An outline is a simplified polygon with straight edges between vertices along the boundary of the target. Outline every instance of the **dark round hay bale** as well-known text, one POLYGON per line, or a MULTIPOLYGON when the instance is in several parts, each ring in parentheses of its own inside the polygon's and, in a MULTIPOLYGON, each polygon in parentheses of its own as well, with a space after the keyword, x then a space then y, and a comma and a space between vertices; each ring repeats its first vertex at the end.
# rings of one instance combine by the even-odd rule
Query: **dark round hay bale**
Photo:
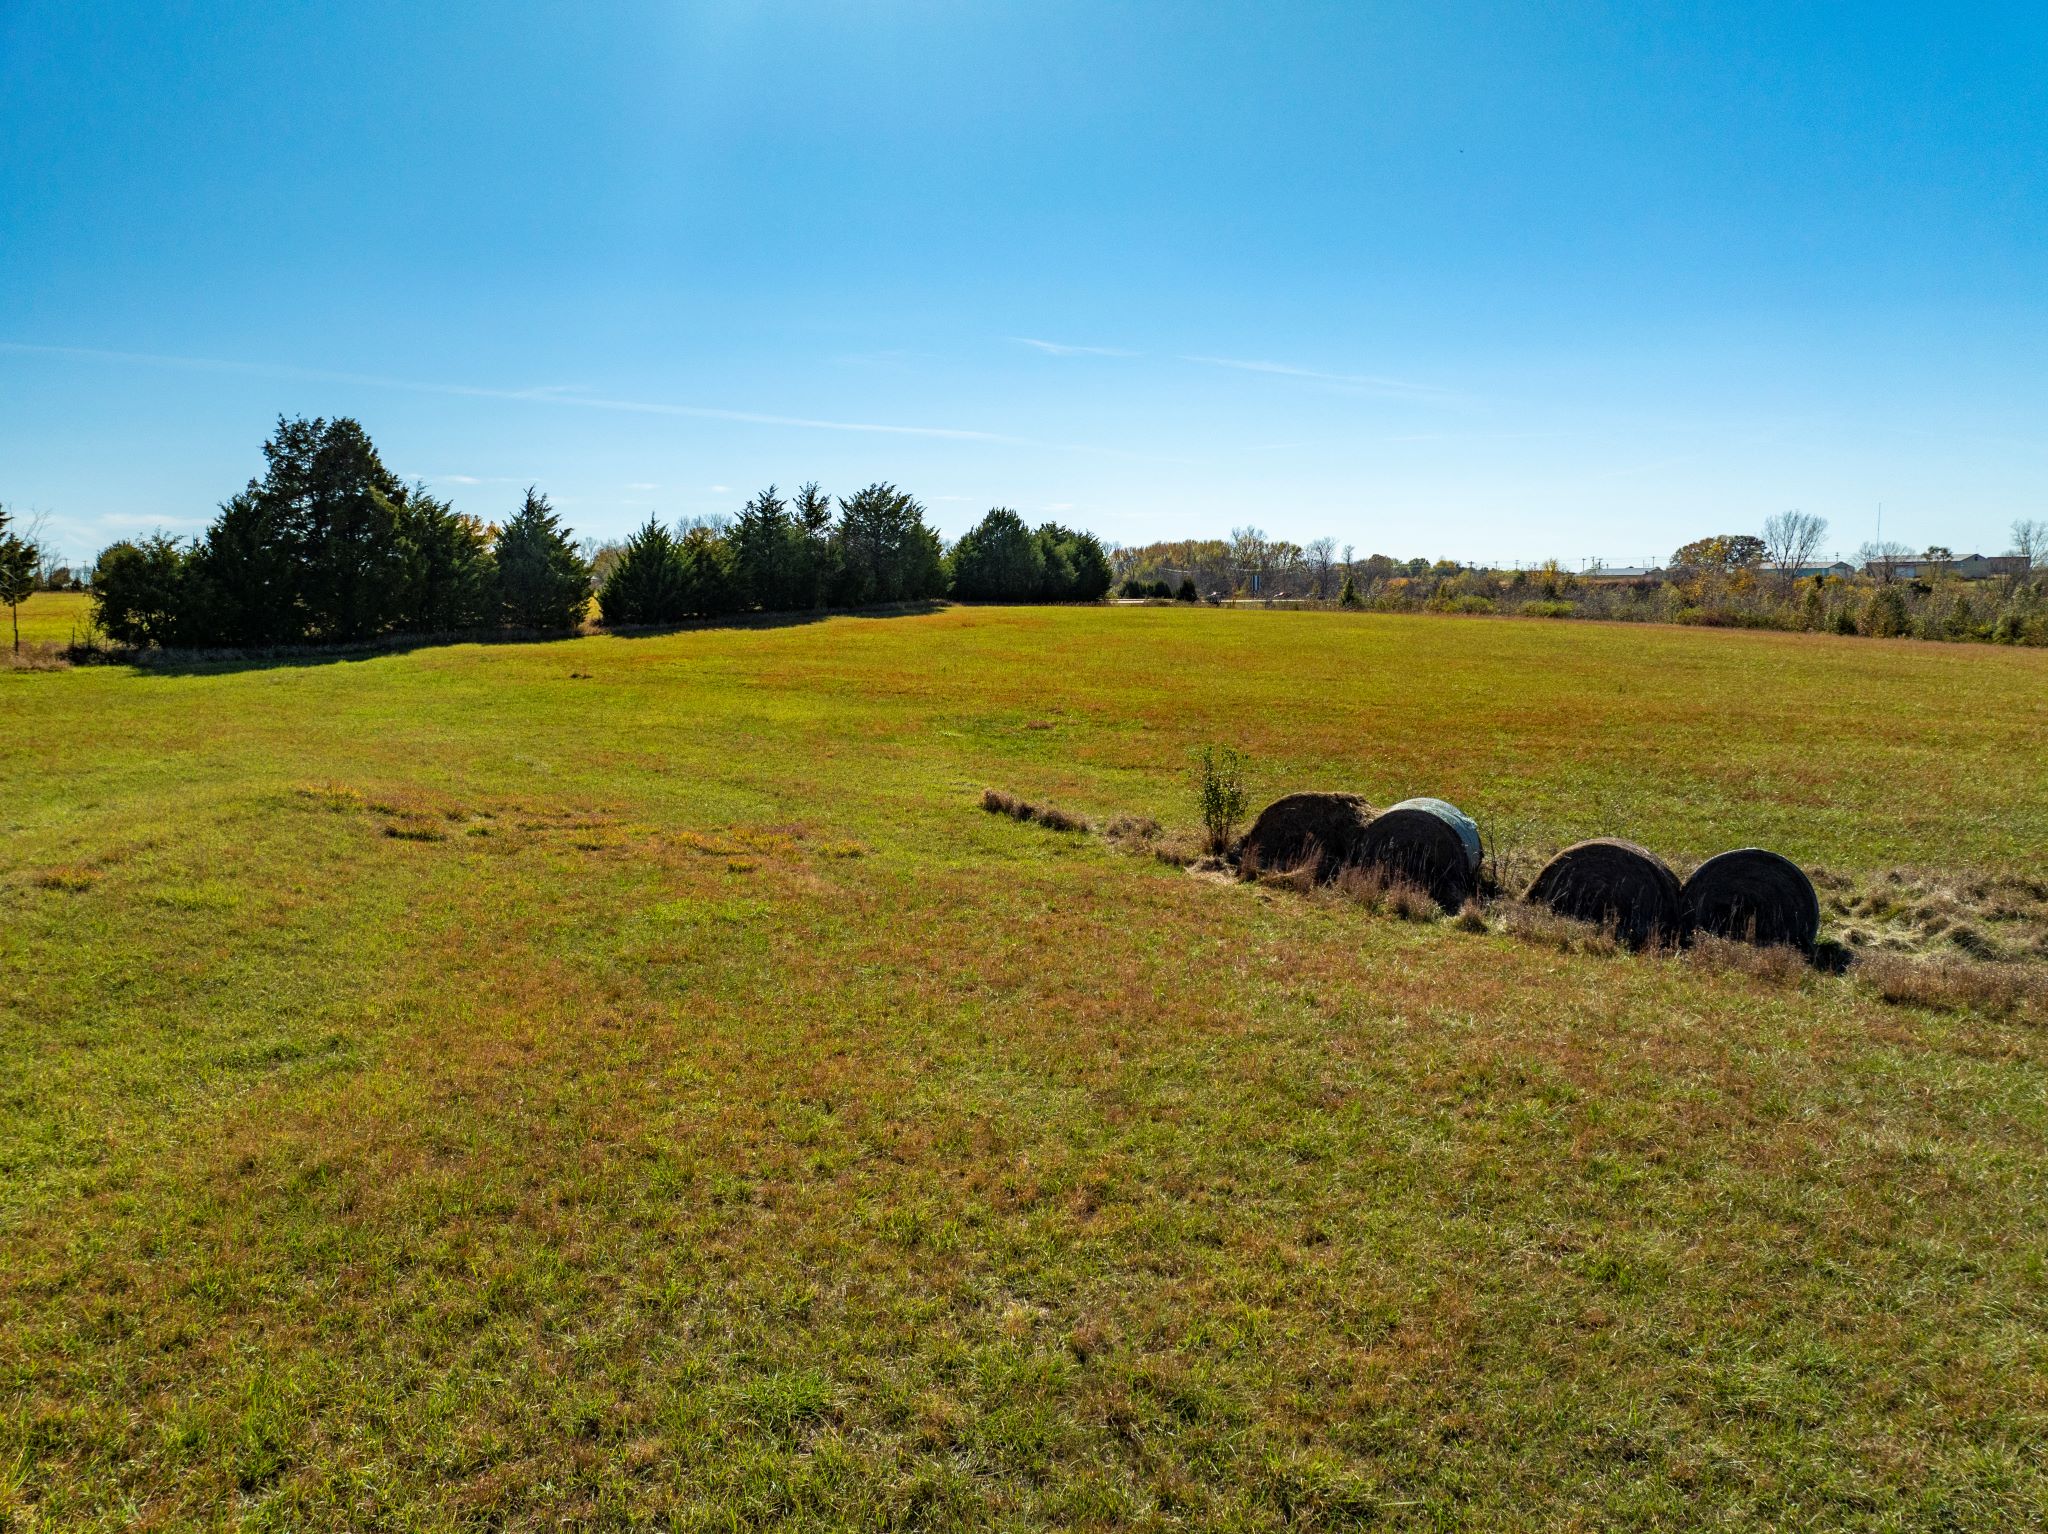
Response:
POLYGON ((1404 801, 1372 819, 1361 844, 1359 860, 1392 880, 1406 881, 1423 889, 1446 910, 1457 910, 1475 889, 1481 861, 1481 846, 1476 824, 1450 804, 1433 798, 1404 801))
POLYGON ((1682 919, 1688 929, 1764 946, 1790 946, 1810 953, 1817 939, 1820 913, 1816 893, 1806 874, 1787 858, 1764 849, 1748 848, 1721 853, 1702 864, 1685 883, 1681 893, 1682 919))
POLYGON ((1286 796, 1264 808, 1238 846, 1238 860, 1266 873, 1292 870, 1313 856, 1317 880, 1329 879, 1345 866, 1358 860, 1359 845, 1375 812, 1360 795, 1335 792, 1303 792, 1286 796))
POLYGON ((1564 916, 1614 929, 1619 940, 1631 948, 1640 948, 1654 940, 1677 937, 1682 932, 1681 885, 1674 872, 1660 859, 1642 847, 1624 840, 1601 838, 1581 842, 1558 853, 1537 875, 1524 898, 1564 916))

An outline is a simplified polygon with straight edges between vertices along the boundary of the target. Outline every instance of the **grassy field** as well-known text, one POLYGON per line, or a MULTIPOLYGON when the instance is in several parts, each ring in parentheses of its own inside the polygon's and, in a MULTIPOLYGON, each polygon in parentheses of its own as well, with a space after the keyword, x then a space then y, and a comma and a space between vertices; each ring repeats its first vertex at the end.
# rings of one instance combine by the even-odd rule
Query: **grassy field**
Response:
POLYGON ((1311 786, 1451 797, 1537 848, 1622 833, 1686 861, 1754 841, 1860 876, 1900 864, 2042 875, 2048 836, 2048 653, 1787 635, 1251 611, 955 610, 246 667, 0 673, 0 886, 0 1527, 1744 1528, 1993 1529, 2048 1525, 2048 1041, 2037 1021, 1888 1004, 1852 977, 1765 978, 1678 961, 1584 954, 1237 885, 979 811, 987 784, 1086 813, 1190 822, 1189 751, 1214 739, 1251 752, 1260 795, 1311 786))
MULTIPOLYGON (((90 600, 85 592, 34 592, 20 607, 18 616, 21 643, 25 648, 31 645, 64 646, 83 636, 89 618, 90 600)), ((0 608, 0 645, 11 646, 14 634, 14 615, 0 608)))

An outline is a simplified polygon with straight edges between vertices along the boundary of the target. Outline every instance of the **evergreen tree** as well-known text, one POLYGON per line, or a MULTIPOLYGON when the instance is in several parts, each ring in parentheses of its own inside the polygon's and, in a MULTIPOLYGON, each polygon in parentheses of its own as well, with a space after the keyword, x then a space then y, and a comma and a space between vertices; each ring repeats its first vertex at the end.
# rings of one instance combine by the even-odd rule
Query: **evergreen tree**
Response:
POLYGON ((530 486, 520 509, 499 532, 495 547, 496 570, 504 621, 517 628, 550 631, 573 630, 582 624, 589 606, 592 570, 570 541, 546 497, 530 486))
POLYGON ((1034 535, 1043 559, 1044 574, 1036 596, 1047 601, 1096 601, 1108 594, 1113 578, 1108 557, 1099 540, 1091 534, 1075 532, 1054 522, 1042 525, 1034 535))
POLYGON ((349 641, 371 636, 387 628, 394 619, 402 588, 404 553, 398 539, 399 514, 407 493, 382 463, 362 426, 350 418, 280 420, 275 437, 265 444, 266 473, 245 492, 263 504, 297 567, 298 600, 310 638, 349 641))
POLYGON ((784 611, 810 605, 809 552, 805 529, 770 485, 746 504, 733 527, 730 540, 738 604, 773 611, 784 611))
POLYGON ((9 608, 13 631, 13 648, 17 654, 20 648, 18 609, 34 589, 40 561, 40 550, 36 544, 7 530, 12 518, 4 507, 0 507, 0 602, 9 608))
POLYGON ((1072 544, 1064 535, 1065 531, 1056 524, 1046 524, 1033 538, 1040 555, 1042 574, 1037 589, 1024 599, 1053 602, 1067 600, 1075 587, 1076 577, 1072 544))
POLYGON ((194 557, 174 538, 159 534, 139 542, 121 541, 100 553, 90 585, 94 622, 116 645, 165 647, 210 642, 192 632, 194 557))
POLYGON ((677 556, 683 573, 684 607, 688 614, 718 617, 738 610, 746 599, 732 542, 706 527, 691 527, 677 545, 677 556))
POLYGON ((225 503, 192 556, 182 642, 232 647, 261 648, 296 642, 304 638, 305 620, 299 604, 299 566, 279 524, 274 500, 255 494, 253 487, 225 503))
POLYGON ((920 599, 944 594, 946 576, 938 536, 924 523, 922 505, 889 483, 876 483, 841 502, 836 542, 841 560, 839 587, 842 603, 853 606, 920 599))
POLYGON ((497 625, 499 599, 488 531, 476 517, 455 512, 448 502, 435 498, 417 486, 399 507, 397 538, 401 553, 400 581, 391 616, 399 629, 418 634, 459 631, 497 625))
POLYGON ((795 607, 814 608, 827 604, 838 584, 840 564, 834 535, 831 500, 813 480, 800 487, 791 505, 791 515, 802 533, 803 563, 795 607))
POLYGON ((679 545, 667 528, 651 518, 627 540, 598 597, 602 621, 611 627, 679 622, 688 609, 690 583, 679 545))
POLYGON ((980 601, 1027 601, 1036 598, 1045 580, 1045 557, 1038 541, 1015 510, 1000 507, 990 510, 978 525, 962 536, 952 551, 952 594, 960 599, 980 601))

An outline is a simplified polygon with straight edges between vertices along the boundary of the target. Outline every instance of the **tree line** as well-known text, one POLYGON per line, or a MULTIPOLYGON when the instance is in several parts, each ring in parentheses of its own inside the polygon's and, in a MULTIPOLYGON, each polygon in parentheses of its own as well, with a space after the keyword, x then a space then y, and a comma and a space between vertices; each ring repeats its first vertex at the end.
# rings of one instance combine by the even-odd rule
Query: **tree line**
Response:
POLYGON ((1813 564, 1829 524, 1810 513, 1788 512, 1767 519, 1760 534, 1729 533, 1694 539, 1675 550, 1664 570, 1626 576, 1598 569, 1571 572, 1553 561, 1531 569, 1492 569, 1449 560, 1360 558, 1326 538, 1303 545, 1268 538, 1256 528, 1235 529, 1230 539, 1165 542, 1113 551, 1118 588, 1125 597, 1281 601, 1377 611, 1515 615, 1815 631, 1871 636, 2048 646, 2048 526, 2031 519, 2013 523, 2009 570, 1991 579, 1968 580, 1942 566, 1950 551, 1936 547, 1917 557, 1893 543, 1866 545, 1848 572, 1813 564), (1913 579, 1897 578, 1901 566, 1915 566, 1913 579))
POLYGON ((254 648, 359 642, 390 634, 575 630, 595 611, 607 626, 649 625, 746 612, 852 607, 954 596, 989 601, 1094 601, 1106 594, 1112 581, 1107 551, 1093 535, 1050 524, 1029 530, 1015 512, 998 507, 948 551, 912 496, 884 482, 835 500, 811 482, 786 501, 772 486, 752 498, 733 521, 671 529, 652 517, 623 543, 586 558, 543 494, 533 489, 503 526, 490 525, 390 473, 356 420, 282 419, 263 449, 264 470, 192 541, 162 535, 114 544, 98 556, 91 583, 96 625, 116 645, 174 648, 254 648))

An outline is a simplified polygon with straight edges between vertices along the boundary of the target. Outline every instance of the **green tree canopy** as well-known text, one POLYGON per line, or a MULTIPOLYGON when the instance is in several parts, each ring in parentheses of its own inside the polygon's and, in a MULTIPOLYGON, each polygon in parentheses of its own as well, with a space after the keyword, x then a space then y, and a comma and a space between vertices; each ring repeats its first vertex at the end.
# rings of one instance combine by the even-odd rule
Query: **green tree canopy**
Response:
POLYGON ((94 623, 110 639, 119 645, 168 647, 209 642, 210 636, 192 632, 195 609, 193 590, 195 557, 176 539, 160 533, 142 540, 118 542, 99 554, 90 584, 94 623))
POLYGON ((978 524, 961 537, 952 552, 952 595, 965 600, 998 601, 1027 601, 1037 598, 1046 580, 1045 552, 1022 518, 1010 508, 992 508, 978 524))
POLYGON ((1672 555, 1671 564, 1674 569, 1684 571, 1729 573, 1738 569, 1760 565, 1766 556, 1766 547, 1762 539, 1750 534, 1715 535, 1695 540, 1680 547, 1672 555))

